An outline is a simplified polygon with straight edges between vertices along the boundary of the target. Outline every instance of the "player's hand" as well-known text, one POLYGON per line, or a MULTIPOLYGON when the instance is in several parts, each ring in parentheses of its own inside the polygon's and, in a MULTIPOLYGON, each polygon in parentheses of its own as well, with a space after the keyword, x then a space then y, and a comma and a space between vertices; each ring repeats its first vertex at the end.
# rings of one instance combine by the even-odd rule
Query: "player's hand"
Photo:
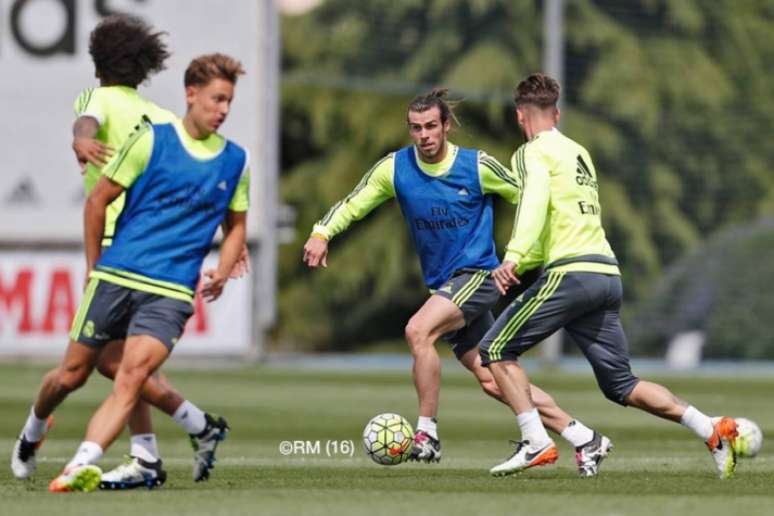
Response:
POLYGON ((242 251, 229 276, 230 279, 236 279, 240 278, 249 273, 250 269, 250 263, 248 249, 246 243, 242 251))
POLYGON ((311 268, 316 268, 320 266, 327 268, 328 241, 318 236, 311 236, 307 241, 304 247, 303 262, 311 268))
POLYGON ((509 261, 505 261, 491 273, 498 289, 502 295, 506 294, 508 289, 512 286, 520 284, 520 281, 518 277, 515 273, 516 267, 515 263, 509 261))
POLYGON ((200 292, 205 301, 209 303, 214 301, 220 297, 223 291, 228 278, 226 275, 222 275, 217 269, 209 269, 203 273, 204 277, 206 278, 200 290, 200 292))
POLYGON ((73 142, 72 146, 78 161, 81 165, 82 169, 82 173, 85 173, 86 164, 91 163, 98 167, 105 165, 114 152, 113 148, 97 140, 92 138, 76 137, 73 142))

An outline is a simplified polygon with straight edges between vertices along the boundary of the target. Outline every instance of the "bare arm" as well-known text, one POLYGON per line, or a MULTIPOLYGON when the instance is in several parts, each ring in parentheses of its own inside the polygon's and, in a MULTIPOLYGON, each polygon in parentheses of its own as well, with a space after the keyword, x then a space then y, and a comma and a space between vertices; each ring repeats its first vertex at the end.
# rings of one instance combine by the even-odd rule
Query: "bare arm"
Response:
MULTIPOLYGON (((250 261, 248 248, 245 243, 236 264, 229 274, 229 279, 238 279, 249 273, 250 269, 250 261)), ((230 230, 230 218, 227 216, 221 224, 221 228, 224 236, 228 234, 230 230)))
POLYGON ((221 245, 220 256, 217 269, 211 269, 204 272, 206 279, 201 292, 207 302, 211 302, 220 297, 231 272, 238 260, 245 245, 246 233, 246 212, 236 212, 229 210, 227 216, 228 220, 226 225, 228 230, 221 245))
POLYGON ((84 235, 87 264, 87 274, 92 271, 101 253, 101 243, 104 232, 106 207, 124 191, 123 187, 104 176, 101 176, 85 203, 84 214, 84 235))
POLYGON ((73 142, 72 147, 75 153, 77 159, 83 170, 85 170, 86 163, 89 162, 98 167, 103 166, 113 154, 113 149, 97 140, 96 136, 100 126, 98 121, 94 118, 90 116, 81 116, 75 122, 73 126, 73 142))

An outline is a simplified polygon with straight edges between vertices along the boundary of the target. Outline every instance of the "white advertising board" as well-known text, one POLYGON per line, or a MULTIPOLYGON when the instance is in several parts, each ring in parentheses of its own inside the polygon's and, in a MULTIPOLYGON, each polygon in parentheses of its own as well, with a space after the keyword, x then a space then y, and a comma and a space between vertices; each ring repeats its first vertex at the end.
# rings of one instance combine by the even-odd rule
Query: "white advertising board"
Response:
MULTIPOLYGON (((0 356, 57 356, 62 354, 67 344, 70 325, 81 299, 84 282, 85 261, 82 252, 38 252, 34 253, 0 252, 0 356)), ((252 281, 248 277, 229 281, 221 298, 212 303, 205 303, 198 295, 195 301, 195 314, 188 322, 184 335, 174 349, 172 356, 195 355, 236 355, 243 356, 249 353, 251 344, 251 301, 252 281)), ((203 270, 217 266, 217 255, 211 254, 205 261, 203 270)))
POLYGON ((172 54, 165 70, 140 87, 141 94, 182 116, 185 110, 182 80, 185 68, 193 57, 217 51, 231 55, 242 62, 247 72, 239 81, 231 113, 221 132, 248 149, 251 156, 253 206, 248 228, 252 239, 260 238, 266 212, 262 206, 267 168, 274 165, 258 142, 266 139, 262 132, 267 119, 265 105, 265 42, 258 26, 266 11, 266 0, 0 0, 0 108, 4 121, 0 126, 0 241, 41 242, 81 241, 83 197, 81 177, 71 149, 74 100, 84 88, 98 86, 88 51, 89 33, 103 16, 112 12, 127 12, 140 16, 156 29, 167 32, 166 41, 172 54))

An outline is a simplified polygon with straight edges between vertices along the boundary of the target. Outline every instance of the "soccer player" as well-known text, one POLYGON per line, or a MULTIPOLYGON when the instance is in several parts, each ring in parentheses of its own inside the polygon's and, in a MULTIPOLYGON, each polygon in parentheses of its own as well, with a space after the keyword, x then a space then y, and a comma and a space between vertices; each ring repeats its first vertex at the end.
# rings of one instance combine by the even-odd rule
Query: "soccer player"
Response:
POLYGON ((489 368, 504 397, 516 415, 522 438, 511 457, 489 471, 494 475, 507 475, 534 466, 553 463, 556 459, 556 447, 546 432, 528 390, 529 380, 518 359, 520 355, 560 328, 564 328, 578 345, 591 364, 599 386, 607 398, 624 406, 630 405, 685 426, 697 434, 708 446, 721 478, 730 478, 734 472, 736 458, 733 444, 738 427, 732 418, 723 417, 714 425, 710 418, 692 406, 678 399, 666 387, 639 379, 632 374, 628 354, 628 345, 619 316, 622 299, 622 288, 618 264, 601 224, 597 177, 593 163, 586 149, 557 130, 559 86, 556 81, 542 74, 532 74, 517 85, 515 96, 517 121, 528 141, 513 154, 512 166, 523 184, 520 202, 504 261, 492 274, 501 293, 516 283, 520 265, 536 243, 543 249, 545 264, 541 277, 500 315, 479 346, 482 364, 489 368))
MULTIPOLYGON (((446 139, 452 125, 453 113, 445 100, 446 90, 437 89, 413 100, 407 108, 408 130, 414 144, 389 154, 377 162, 348 196, 334 206, 315 226, 304 248, 304 261, 310 267, 327 267, 328 241, 386 200, 395 197, 407 222, 431 296, 407 323, 405 334, 414 359, 413 376, 419 400, 419 415, 412 459, 430 462, 440 461, 441 449, 436 420, 440 385, 440 360, 434 345, 441 336, 450 343, 457 359, 474 374, 485 392, 499 400, 503 399, 489 372, 481 367, 477 344, 495 320, 490 310, 500 297, 489 272, 499 265, 493 238, 493 194, 499 195, 512 204, 517 200, 521 187, 519 180, 505 167, 482 151, 458 147, 446 139)), ((595 475, 599 464, 611 447, 610 441, 563 412, 543 390, 530 386, 547 425, 572 443, 577 450, 579 472, 586 477, 595 475)), ((531 261, 522 263, 520 272, 542 264, 542 256, 536 248, 531 261)))
MULTIPOLYGON (((83 91, 76 100, 73 149, 83 168, 86 195, 90 193, 99 178, 101 168, 114 149, 120 146, 145 117, 158 123, 175 121, 177 117, 144 98, 137 91, 137 87, 151 74, 162 70, 169 55, 161 33, 155 32, 140 19, 126 15, 116 15, 104 18, 91 33, 89 49, 101 87, 83 91)), ((46 375, 36 402, 18 439, 12 455, 12 470, 17 478, 29 478, 36 468, 35 453, 43 440, 52 413, 70 392, 84 384, 94 366, 108 378, 114 378, 123 349, 123 335, 103 346, 80 343, 71 344, 63 364, 46 375)), ((208 479, 217 446, 229 427, 223 418, 215 418, 183 399, 160 374, 153 394, 157 406, 168 414, 190 435, 195 454, 193 477, 196 481, 208 479)), ((141 486, 155 487, 164 483, 166 476, 162 466, 147 404, 140 399, 129 420, 131 436, 130 460, 102 476, 102 488, 123 489, 141 486)), ((124 203, 123 194, 107 207, 103 248, 111 244, 116 222, 124 203)))
POLYGON ((240 62, 221 54, 211 54, 194 59, 185 71, 186 115, 181 121, 154 125, 146 124, 130 138, 106 168, 87 201, 85 212, 85 243, 90 281, 70 333, 73 341, 104 345, 110 334, 127 334, 113 389, 89 422, 85 439, 60 476, 49 483, 50 492, 91 491, 99 484, 101 470, 93 464, 119 435, 146 382, 168 357, 193 311, 192 298, 199 279, 199 271, 217 229, 225 217, 229 219, 228 230, 222 244, 218 268, 204 272, 207 279, 201 291, 207 301, 218 299, 244 247, 249 178, 247 154, 241 147, 216 134, 229 112, 237 78, 243 71, 240 62), (107 206, 126 190, 126 204, 120 216, 112 245, 101 254, 107 206))

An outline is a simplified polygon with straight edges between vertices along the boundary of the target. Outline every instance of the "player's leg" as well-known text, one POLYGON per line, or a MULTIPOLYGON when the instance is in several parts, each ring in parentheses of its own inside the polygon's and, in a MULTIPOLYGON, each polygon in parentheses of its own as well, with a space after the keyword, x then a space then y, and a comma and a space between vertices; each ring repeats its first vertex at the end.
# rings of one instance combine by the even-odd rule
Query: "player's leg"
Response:
POLYGON ((548 435, 532 400, 529 379, 518 360, 519 356, 588 309, 585 298, 581 298, 580 285, 569 281, 564 272, 549 271, 505 309, 479 345, 483 365, 489 368, 504 398, 515 414, 522 434, 522 440, 510 458, 490 471, 493 475, 507 475, 533 466, 554 463, 557 457, 557 449, 548 435))
POLYGON ((15 477, 21 479, 25 479, 31 476, 36 468, 35 453, 41 445, 52 420, 52 415, 57 406, 66 398, 68 394, 82 386, 86 381, 95 364, 100 349, 71 341, 59 367, 52 369, 44 376, 40 389, 23 428, 19 435, 12 452, 11 468, 15 477))
MULTIPOLYGON (((478 345, 495 322, 490 309, 499 298, 499 291, 490 275, 481 284, 474 294, 461 307, 466 317, 466 326, 451 335, 445 336, 452 344, 456 356, 465 367, 473 373, 486 393, 507 405, 489 370, 481 365, 478 345)), ((571 417, 559 407, 551 396, 536 386, 530 385, 531 395, 544 425, 566 439, 577 449, 586 446, 594 440, 595 435, 594 431, 571 417)), ((521 274, 519 285, 510 290, 508 294, 514 298, 526 291, 539 279, 542 273, 541 269, 531 269, 521 274)))
MULTIPOLYGON (((104 475, 101 487, 107 489, 123 489, 149 485, 148 482, 137 483, 141 476, 144 480, 155 480, 151 487, 161 485, 166 475, 161 466, 156 439, 152 429, 152 422, 148 405, 152 405, 173 418, 177 425, 188 434, 195 452, 193 477, 195 481, 203 480, 208 477, 217 444, 224 436, 228 426, 224 419, 212 416, 181 396, 161 372, 156 372, 143 386, 141 396, 131 413, 128 424, 131 435, 130 463, 122 464, 104 475)), ((115 376, 123 353, 123 341, 114 341, 108 345, 100 356, 98 366, 100 373, 112 380, 115 376)))
POLYGON ((85 439, 72 459, 61 474, 50 483, 49 490, 53 492, 62 492, 76 490, 90 491, 97 487, 102 472, 93 465, 119 435, 128 421, 130 412, 139 398, 144 383, 160 366, 169 355, 169 348, 157 338, 147 335, 129 336, 126 343, 119 368, 113 383, 113 390, 93 415, 88 425, 85 439))
POLYGON ((414 445, 410 459, 430 462, 441 460, 440 443, 436 428, 440 383, 440 375, 441 363, 434 343, 443 335, 464 326, 464 320, 461 310, 449 300, 437 295, 432 295, 409 321, 405 329, 405 336, 411 350, 414 362, 412 371, 419 404, 419 413, 414 445))
MULTIPOLYGON (((548 429, 560 435, 576 448, 581 447, 593 440, 595 432, 560 408, 552 396, 534 384, 530 384, 530 395, 539 413, 544 426, 548 429)), ((479 352, 477 346, 467 351, 460 359, 461 364, 471 371, 479 382, 484 392, 499 401, 507 405, 489 369, 482 366, 479 352)))
MULTIPOLYGON (((12 469, 16 478, 28 478, 36 468, 35 451, 40 446, 54 410, 70 393, 84 384, 94 367, 101 350, 108 341, 102 328, 110 329, 117 317, 107 318, 111 302, 111 293, 106 291, 106 285, 98 280, 92 278, 88 283, 78 310, 74 318, 70 334, 70 341, 60 366, 48 372, 44 377, 33 407, 12 453, 12 469), (102 329, 98 333, 96 327, 102 329)), ((122 312, 116 311, 113 316, 120 316, 122 312)), ((117 302, 122 302, 118 297, 117 302)))
POLYGON ((131 412, 139 398, 143 385, 166 359, 169 354, 169 349, 157 338, 146 335, 133 335, 128 338, 111 393, 94 415, 89 423, 86 435, 86 440, 97 444, 104 450, 116 439, 128 421, 131 412))
MULTIPOLYGON (((152 421, 148 404, 142 400, 138 400, 130 415, 128 426, 130 431, 131 441, 130 456, 150 462, 154 462, 160 459, 156 437, 153 432, 152 421)), ((122 356, 124 340, 115 340, 107 344, 101 354, 97 365, 98 371, 108 379, 114 379, 122 356)))
MULTIPOLYGON (((130 414, 128 425, 130 432, 130 453, 122 464, 102 475, 100 485, 100 489, 130 489, 143 486, 150 488, 163 485, 166 479, 166 472, 163 470, 156 437, 153 431, 149 405, 141 399, 135 405, 130 414)), ((124 346, 124 339, 116 339, 107 344, 100 355, 97 365, 98 371, 105 377, 114 380, 122 357, 124 346)))
POLYGON ((684 425, 705 441, 713 456, 721 478, 727 478, 733 475, 735 464, 735 454, 733 446, 737 425, 732 418, 721 418, 714 425, 711 418, 678 398, 666 388, 658 384, 640 380, 632 374, 629 362, 628 344, 619 316, 622 294, 620 277, 599 275, 595 282, 587 282, 587 289, 600 289, 607 298, 604 309, 587 314, 569 324, 566 329, 579 346, 591 364, 600 387, 607 398, 622 405, 630 405, 655 415, 684 425))

